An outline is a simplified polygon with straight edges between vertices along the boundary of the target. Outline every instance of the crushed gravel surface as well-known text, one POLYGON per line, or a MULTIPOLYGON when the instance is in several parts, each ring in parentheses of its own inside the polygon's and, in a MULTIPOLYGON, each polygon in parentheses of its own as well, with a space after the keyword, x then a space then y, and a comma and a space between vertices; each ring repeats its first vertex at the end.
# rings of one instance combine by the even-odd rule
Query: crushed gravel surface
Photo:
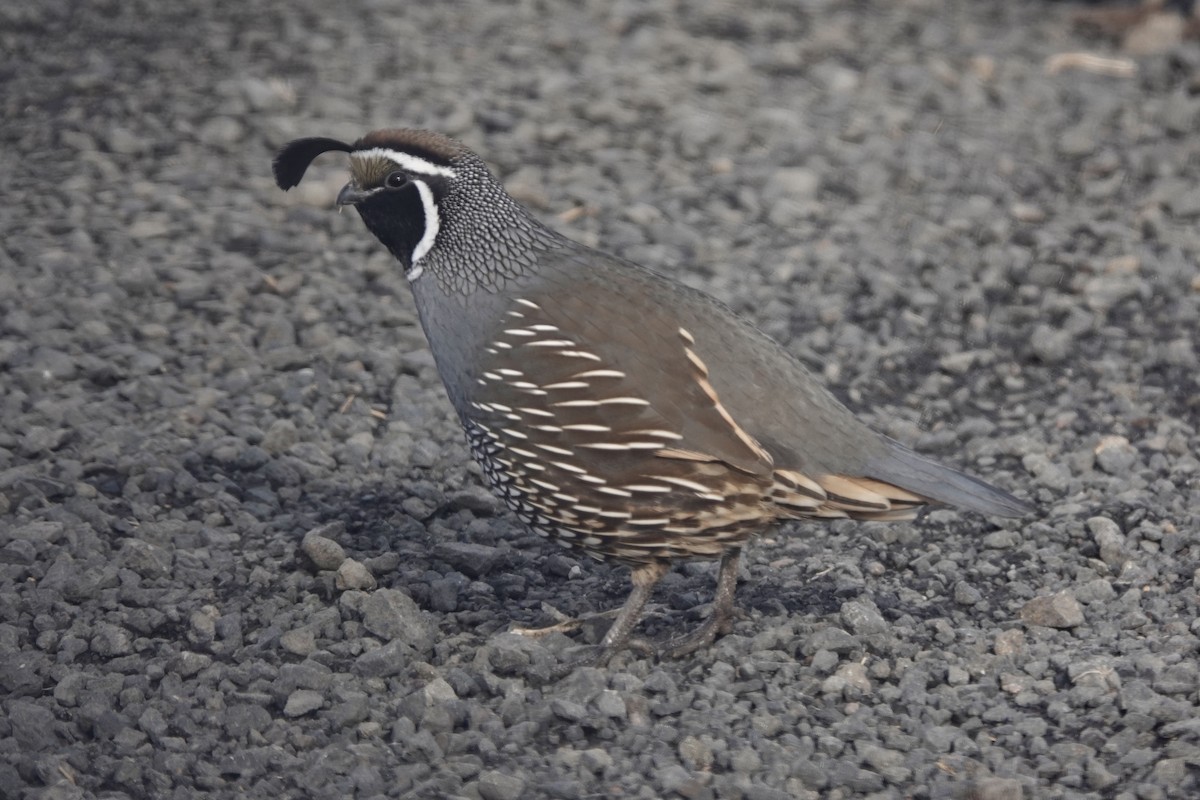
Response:
MULTIPOLYGON (((1107 71, 1063 53, 1126 57, 1070 25, 1070 6, 1032 2, 488 2, 196 3, 44 0, 0 6, 0 138, 0 798, 697 798, 1181 798, 1200 794, 1200 363, 1200 44, 1185 41, 1107 71), (456 134, 492 162, 513 193, 565 232, 714 292, 777 337, 882 430, 1039 503, 1037 516, 1008 522, 938 509, 914 524, 792 525, 750 549, 738 596, 747 616, 709 650, 679 662, 628 654, 550 684, 535 679, 567 649, 602 634, 603 620, 535 641, 505 631, 620 605, 627 573, 558 551, 522 529, 480 485, 419 329, 404 278, 354 215, 332 213, 346 167, 331 155, 291 194, 273 187, 269 159, 286 140, 403 124, 456 134)), ((684 564, 665 579, 642 631, 661 639, 698 623, 712 594, 713 564, 684 564)))

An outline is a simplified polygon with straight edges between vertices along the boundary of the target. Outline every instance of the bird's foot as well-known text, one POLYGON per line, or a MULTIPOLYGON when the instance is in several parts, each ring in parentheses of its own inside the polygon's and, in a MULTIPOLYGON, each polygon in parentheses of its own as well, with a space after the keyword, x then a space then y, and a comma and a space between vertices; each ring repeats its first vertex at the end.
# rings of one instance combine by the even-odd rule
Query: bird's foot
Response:
POLYGON ((746 615, 739 609, 734 608, 722 609, 714 608, 713 613, 700 625, 689 633, 666 641, 658 648, 661 658, 678 659, 708 647, 720 636, 726 635, 732 632, 734 618, 742 618, 746 615))
POLYGON ((598 619, 604 619, 616 617, 621 612, 619 608, 578 617, 570 617, 554 608, 547 605, 542 608, 558 621, 545 627, 533 628, 514 626, 509 629, 511 633, 532 639, 537 639, 555 633, 561 633, 565 634, 576 630, 598 619))
POLYGON ((652 656, 658 653, 658 648, 651 642, 643 638, 637 637, 628 639, 622 643, 590 645, 574 648, 560 660, 552 664, 541 666, 532 672, 530 676, 540 683, 551 683, 561 680, 580 668, 588 667, 603 668, 618 653, 624 650, 632 651, 644 657, 652 656))

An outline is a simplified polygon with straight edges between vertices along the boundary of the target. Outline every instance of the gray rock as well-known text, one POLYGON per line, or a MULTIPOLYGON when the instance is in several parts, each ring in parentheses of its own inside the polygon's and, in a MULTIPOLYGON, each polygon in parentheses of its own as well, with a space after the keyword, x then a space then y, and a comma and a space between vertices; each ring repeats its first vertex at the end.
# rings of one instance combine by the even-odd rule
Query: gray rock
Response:
POLYGON ((1118 690, 1121 685, 1120 675, 1107 659, 1097 659, 1086 662, 1074 663, 1068 666, 1068 674, 1072 681, 1076 685, 1093 687, 1108 691, 1118 690))
POLYGON ((101 623, 96 626, 95 632, 91 639, 89 644, 91 651, 101 656, 108 657, 124 655, 131 653, 133 649, 133 639, 130 632, 121 627, 107 623, 101 623))
POLYGON ((614 759, 604 749, 598 748, 591 748, 580 753, 580 764, 586 769, 593 773, 598 773, 602 774, 614 765, 614 759))
POLYGON ((480 774, 477 785, 479 796, 484 800, 516 800, 524 795, 526 783, 520 777, 495 770, 487 770, 480 774))
POLYGON ((482 652, 486 654, 487 661, 491 668, 499 675, 509 675, 522 674, 533 662, 532 650, 536 646, 525 637, 517 634, 505 633, 492 638, 482 652))
POLYGON ((654 694, 665 695, 670 696, 675 694, 677 690, 677 684, 673 678, 661 669, 656 669, 649 674, 643 682, 642 687, 645 691, 654 694))
POLYGON ((1030 625, 1054 628, 1074 628, 1084 623, 1084 615, 1080 605, 1073 595, 1065 590, 1052 595, 1033 598, 1022 607, 1020 614, 1022 621, 1030 625))
POLYGON ((1009 530, 998 530, 990 533, 983 537, 982 542, 984 547, 991 549, 1010 549, 1020 544, 1021 538, 1017 531, 1009 530))
POLYGON ((1129 558, 1126 549, 1126 540, 1118 525, 1110 519, 1103 517, 1093 517, 1087 520, 1087 526, 1100 550, 1100 559, 1115 569, 1119 570, 1129 558))
POLYGON ((982 598, 982 593, 973 585, 966 581, 959 581, 955 584, 954 591, 954 600, 956 604, 970 606, 981 602, 982 598))
POLYGON ((1068 330, 1042 325, 1035 328, 1030 338, 1030 348, 1034 356, 1046 364, 1060 364, 1067 360, 1074 350, 1074 335, 1068 330))
POLYGON ((838 655, 832 651, 828 650, 818 650, 811 658, 811 666, 814 672, 818 674, 825 674, 830 673, 838 666, 840 659, 838 655))
POLYGON ((145 578, 151 579, 164 577, 170 574, 172 563, 171 554, 163 548, 137 539, 127 539, 121 544, 120 559, 125 567, 132 570, 145 578))
POLYGON ((34 753, 57 748, 60 742, 56 733, 59 727, 53 712, 41 705, 25 699, 16 699, 7 704, 6 715, 9 728, 16 745, 24 752, 34 753))
POLYGON ((431 706, 447 703, 457 699, 457 694, 451 685, 445 680, 441 678, 434 678, 426 684, 422 691, 424 697, 427 704, 431 706))
POLYGON ((713 750, 707 743, 694 736, 687 736, 680 740, 677 750, 683 763, 689 770, 707 772, 711 770, 714 758, 713 750))
POLYGON ((273 687, 276 692, 284 697, 298 688, 311 689, 324 692, 332 685, 333 677, 332 671, 324 665, 311 659, 306 660, 297 664, 285 664, 281 666, 273 687))
POLYGON ((1154 783, 1175 791, 1182 791, 1184 786, 1189 785, 1191 778, 1191 767, 1187 758, 1164 758, 1155 763, 1150 776, 1154 783))
POLYGON ((1062 465, 1053 461, 1044 454, 1040 453, 1026 454, 1022 459, 1022 463, 1026 470, 1036 478, 1039 484, 1055 491, 1064 491, 1069 484, 1071 475, 1062 465))
POLYGON ((321 708, 324 704, 324 696, 321 692, 304 689, 300 689, 291 693, 287 699, 283 711, 286 716, 293 718, 303 716, 321 708))
POLYGON ((851 652, 859 648, 860 644, 856 638, 843 629, 831 626, 817 630, 805 640, 801 647, 801 652, 805 655, 811 655, 820 650, 826 650, 837 653, 843 654, 851 652))
POLYGON ((607 717, 618 719, 624 719, 627 715, 627 709, 625 701, 618 692, 610 690, 606 690, 599 693, 595 701, 596 709, 599 713, 607 717))
POLYGON ((580 704, 560 698, 553 698, 550 703, 550 709, 556 716, 562 719, 573 722, 578 722, 587 718, 588 714, 587 709, 580 704))
POLYGON ((732 753, 730 757, 730 765, 735 772, 746 774, 752 774, 758 771, 762 766, 762 760, 758 753, 754 750, 749 748, 740 748, 732 753))
POLYGON ((858 662, 850 662, 840 666, 837 671, 822 683, 822 691, 826 693, 841 693, 850 690, 855 697, 862 692, 869 692, 872 686, 867 674, 865 666, 858 662))
POLYGON ((408 595, 396 589, 380 589, 368 595, 362 604, 362 622, 367 631, 385 640, 400 640, 420 653, 429 650, 433 643, 433 630, 425 615, 408 595))
POLYGON ((336 571, 335 585, 340 590, 351 590, 368 591, 376 588, 377 581, 365 565, 353 558, 346 558, 341 562, 336 571))
POLYGON ((766 202, 771 203, 786 199, 810 199, 816 195, 820 186, 820 177, 811 170, 800 167, 775 169, 768 179, 763 191, 763 197, 766 202))
POLYGON ((886 622, 875 605, 867 601, 850 601, 843 604, 841 608, 841 618, 843 623, 850 632, 856 635, 869 635, 886 632, 888 627, 886 622))
POLYGON ((1200 686, 1200 675, 1195 661, 1187 660, 1169 667, 1155 679, 1152 685, 1156 692, 1164 694, 1193 694, 1200 686))
POLYGON ((138 717, 138 727, 153 739, 157 740, 166 735, 168 731, 168 724, 166 719, 158 708, 154 707, 149 707, 138 717))
POLYGON ((312 630, 305 628, 301 628, 285 632, 279 636, 280 646, 286 651, 295 655, 308 656, 316 650, 316 639, 312 630))
POLYGON ((0 652, 0 686, 9 697, 37 696, 41 694, 49 664, 47 658, 39 652, 27 650, 18 651, 14 650, 7 653, 0 652))
POLYGON ((460 592, 467 582, 460 574, 433 581, 430 585, 429 594, 429 606, 432 610, 442 612, 452 612, 458 609, 460 592))
POLYGON ((191 613, 188 635, 189 642, 202 645, 210 643, 216 638, 216 620, 219 615, 219 610, 212 606, 205 606, 191 613))
POLYGON ((481 486, 473 485, 453 493, 447 497, 447 506, 449 510, 468 510, 482 516, 494 516, 501 508, 498 498, 489 490, 481 486))
POLYGON ((1077 600, 1081 603, 1088 605, 1110 602, 1116 598, 1116 591, 1110 581, 1102 578, 1096 578, 1080 586, 1075 587, 1072 591, 1077 600))
POLYGON ((413 658, 413 649, 403 641, 396 639, 379 647, 370 649, 358 656, 353 665, 354 674, 368 678, 383 678, 403 673, 413 658))
POLYGON ((275 419, 270 425, 264 435, 261 444, 262 448, 272 455, 277 455, 287 452, 299 439, 298 430, 294 422, 288 419, 275 419))
POLYGON ((368 719, 370 712, 370 706, 367 693, 342 689, 333 699, 329 709, 324 716, 335 729, 348 728, 368 719))
POLYGON ((346 559, 345 550, 336 542, 325 534, 341 532, 342 526, 336 522, 306 532, 301 544, 301 549, 318 569, 327 570, 337 570, 346 559))
POLYGON ((1139 456, 1137 451, 1128 440, 1120 436, 1106 436, 1097 445, 1094 451, 1097 465, 1104 471, 1110 474, 1120 476, 1128 474, 1137 462, 1139 456))
POLYGON ((1090 279, 1084 285, 1084 293, 1088 307, 1098 313, 1104 313, 1125 301, 1142 296, 1148 289, 1145 281, 1136 275, 1125 272, 1109 272, 1090 279))
POLYGON ((866 765, 873 770, 883 775, 891 782, 897 784, 902 784, 910 779, 912 771, 904 765, 905 759, 904 753, 867 742, 860 742, 855 746, 859 756, 866 765))
POLYGON ((1104 763, 1094 758, 1090 758, 1085 765, 1085 775, 1088 787, 1094 790, 1102 790, 1112 786, 1120 781, 1120 777, 1110 771, 1104 763))
POLYGON ((672 764, 658 770, 655 774, 655 782, 662 796, 667 796, 674 792, 678 792, 693 781, 692 774, 683 766, 676 764, 672 764))
POLYGON ((1091 154, 1096 146, 1091 134, 1087 129, 1082 127, 1068 130, 1059 140, 1058 149, 1062 155, 1074 158, 1085 156, 1091 154))
POLYGON ((987 777, 976 780, 969 793, 972 800, 1024 800, 1025 794, 1022 786, 1019 780, 1012 778, 987 777))
POLYGON ((475 543, 461 542, 441 542, 434 548, 434 555, 447 563, 456 570, 473 579, 477 579, 491 573, 500 562, 501 553, 497 548, 475 543))
POLYGON ((26 540, 15 540, 0 548, 0 564, 8 564, 29 565, 34 563, 37 558, 37 548, 33 543, 26 540))
POLYGON ((226 735, 235 738, 240 738, 248 734, 252 731, 261 733, 269 728, 273 719, 271 712, 265 706, 249 703, 238 703, 230 705, 226 710, 223 723, 226 735))
POLYGON ((1174 192, 1165 200, 1172 216, 1181 219, 1192 219, 1200 217, 1200 190, 1193 188, 1187 190, 1174 192))
POLYGON ((1025 649, 1026 644, 1024 632, 1018 629, 1011 629, 997 633, 994 640, 993 650, 997 656, 1013 656, 1020 655, 1025 649))
POLYGON ((81 787, 67 779, 64 779, 46 788, 39 796, 39 800, 84 800, 90 795, 81 787))
POLYGON ((211 665, 213 656, 203 653, 198 653, 191 651, 183 651, 176 656, 171 667, 185 677, 192 677, 211 665))

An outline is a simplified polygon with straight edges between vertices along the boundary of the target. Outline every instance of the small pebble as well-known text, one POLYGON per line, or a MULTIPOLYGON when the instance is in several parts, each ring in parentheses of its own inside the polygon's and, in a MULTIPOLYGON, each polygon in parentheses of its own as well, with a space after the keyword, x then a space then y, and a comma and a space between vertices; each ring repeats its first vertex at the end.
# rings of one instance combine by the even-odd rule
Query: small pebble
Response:
POLYGON ((345 550, 335 541, 322 534, 331 529, 330 525, 308 531, 301 542, 301 548, 315 566, 322 570, 337 570, 346 558, 345 550))
POLYGON ((364 564, 354 559, 346 558, 337 569, 336 580, 337 589, 348 590, 361 590, 368 591, 376 588, 378 582, 364 564))
POLYGON ((300 689, 293 692, 288 696, 284 709, 284 714, 289 717, 299 717, 321 708, 324 704, 324 698, 321 692, 310 690, 300 689))
POLYGON ((1021 619, 1029 625, 1063 629, 1076 627, 1084 623, 1084 616, 1081 606, 1074 596, 1064 591, 1052 595, 1033 598, 1024 605, 1021 611, 1021 619))

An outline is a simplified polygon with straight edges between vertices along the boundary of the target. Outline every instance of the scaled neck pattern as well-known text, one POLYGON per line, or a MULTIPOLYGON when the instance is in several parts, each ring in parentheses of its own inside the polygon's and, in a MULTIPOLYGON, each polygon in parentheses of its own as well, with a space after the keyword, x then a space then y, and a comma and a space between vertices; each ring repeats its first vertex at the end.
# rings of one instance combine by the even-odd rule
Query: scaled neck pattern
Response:
POLYGON ((473 158, 466 158, 455 167, 457 174, 454 188, 440 201, 440 228, 437 243, 421 260, 422 280, 435 280, 444 295, 465 298, 477 292, 497 293, 536 272, 540 255, 563 246, 567 240, 535 219, 507 193, 482 162, 473 158))

